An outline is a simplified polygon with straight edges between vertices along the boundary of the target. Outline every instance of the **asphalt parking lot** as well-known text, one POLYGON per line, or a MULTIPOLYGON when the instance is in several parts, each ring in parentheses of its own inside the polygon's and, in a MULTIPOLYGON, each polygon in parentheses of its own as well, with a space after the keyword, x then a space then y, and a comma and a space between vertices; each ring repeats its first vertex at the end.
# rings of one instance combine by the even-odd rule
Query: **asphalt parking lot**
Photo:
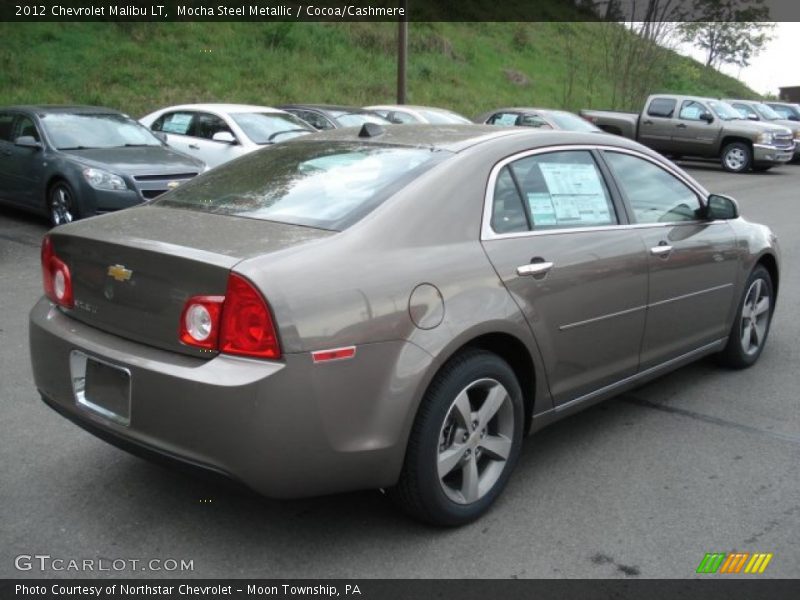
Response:
POLYGON ((271 501, 239 488, 153 465, 107 445, 56 414, 41 402, 33 386, 27 345, 27 312, 40 295, 39 242, 46 229, 44 221, 7 209, 0 209, 0 437, 3 458, 0 491, 0 577, 162 576, 298 578, 419 577, 586 577, 691 578, 706 552, 771 552, 775 555, 763 577, 796 577, 800 572, 800 322, 800 165, 790 165, 763 174, 727 175, 714 164, 683 163, 709 190, 735 195, 746 218, 770 225, 778 234, 783 252, 783 268, 778 305, 770 339, 758 365, 746 371, 726 371, 705 360, 561 422, 528 439, 512 481, 493 510, 479 522, 454 530, 431 529, 403 517, 376 491, 297 501, 271 501), (38 554, 64 559, 192 560, 193 571, 117 571, 95 572, 16 570, 15 556, 38 554))

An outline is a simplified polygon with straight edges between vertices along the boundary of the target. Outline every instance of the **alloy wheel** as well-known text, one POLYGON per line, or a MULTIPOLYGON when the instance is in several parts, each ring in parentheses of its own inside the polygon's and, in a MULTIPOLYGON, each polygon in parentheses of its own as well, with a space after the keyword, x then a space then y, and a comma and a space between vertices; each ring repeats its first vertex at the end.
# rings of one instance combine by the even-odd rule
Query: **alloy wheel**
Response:
POLYGON ((73 207, 73 201, 71 192, 64 184, 59 184, 52 190, 50 198, 50 211, 52 224, 56 226, 72 222, 74 220, 73 207))
POLYGON ((741 313, 740 332, 740 339, 743 352, 748 355, 752 355, 758 352, 766 336, 769 323, 771 302, 767 285, 760 278, 753 281, 746 295, 741 313))
POLYGON ((444 492, 449 499, 458 504, 470 504, 480 499, 490 491, 503 473, 510 455, 514 436, 514 411, 510 395, 504 386, 495 380, 486 378, 473 381, 457 395, 450 408, 440 431, 437 464, 439 480, 444 492))

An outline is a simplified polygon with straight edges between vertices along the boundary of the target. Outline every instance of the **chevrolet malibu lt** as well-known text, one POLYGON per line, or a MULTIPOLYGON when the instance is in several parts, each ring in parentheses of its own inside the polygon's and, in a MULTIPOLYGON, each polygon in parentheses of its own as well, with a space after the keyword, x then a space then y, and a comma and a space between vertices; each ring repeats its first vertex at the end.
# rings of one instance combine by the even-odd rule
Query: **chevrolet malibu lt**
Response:
POLYGON ((412 516, 436 524, 457 525, 479 517, 499 497, 517 461, 524 436, 558 419, 709 354, 734 369, 753 365, 764 349, 779 286, 779 250, 770 229, 744 220, 732 198, 711 194, 669 161, 635 142, 611 136, 473 125, 383 127, 369 125, 298 138, 251 154, 206 173, 147 205, 54 229, 42 242, 43 296, 30 314, 30 343, 35 383, 44 401, 62 415, 108 441, 134 451, 165 456, 228 475, 271 497, 296 497, 382 487, 412 516))
POLYGON ((171 149, 140 124, 119 112, 107 108, 84 106, 14 106, 0 109, 0 203, 48 216, 52 225, 64 224, 84 217, 125 208, 147 201, 188 180, 204 170, 206 165, 201 161, 171 149))

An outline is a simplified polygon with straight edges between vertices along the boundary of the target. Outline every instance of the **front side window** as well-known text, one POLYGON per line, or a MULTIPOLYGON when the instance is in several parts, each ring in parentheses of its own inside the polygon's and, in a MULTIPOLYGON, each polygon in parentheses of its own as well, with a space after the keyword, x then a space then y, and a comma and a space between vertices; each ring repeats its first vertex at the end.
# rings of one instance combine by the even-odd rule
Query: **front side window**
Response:
POLYGON ((696 101, 688 100, 689 101, 684 101, 681 107, 679 118, 685 120, 700 121, 703 114, 708 112, 704 105, 696 101))
POLYGON ((49 138, 58 150, 94 149, 133 146, 161 146, 161 142, 146 128, 137 122, 120 114, 90 114, 50 113, 41 117, 41 122, 49 138))
POLYGON ((213 140, 214 135, 221 132, 228 133, 233 137, 233 133, 225 121, 220 117, 216 115, 208 113, 196 113, 189 131, 189 135, 204 139, 213 140))
POLYGON ((31 118, 26 116, 20 116, 17 120, 14 127, 13 139, 15 140, 20 137, 31 137, 38 142, 41 140, 36 126, 31 118))
POLYGON ((522 114, 519 118, 516 124, 519 126, 547 129, 552 129, 552 127, 545 119, 538 115, 534 114, 522 114))
POLYGON ((643 224, 690 221, 698 220, 702 214, 702 206, 696 193, 678 178, 651 162, 632 155, 609 151, 604 154, 633 211, 634 222, 643 224))
POLYGON ((345 229, 434 165, 452 155, 448 152, 422 148, 349 142, 296 142, 274 145, 219 167, 159 197, 154 204, 170 207, 336 230, 345 229))
POLYGON ((401 124, 405 124, 418 123, 421 121, 412 115, 412 114, 401 111, 394 111, 386 115, 380 115, 388 120, 394 123, 401 124))
POLYGON ((524 230, 530 225, 534 231, 554 229, 593 227, 617 224, 618 220, 609 192, 594 159, 589 151, 565 151, 530 156, 509 163, 498 175, 494 191, 492 227, 498 233, 524 230))

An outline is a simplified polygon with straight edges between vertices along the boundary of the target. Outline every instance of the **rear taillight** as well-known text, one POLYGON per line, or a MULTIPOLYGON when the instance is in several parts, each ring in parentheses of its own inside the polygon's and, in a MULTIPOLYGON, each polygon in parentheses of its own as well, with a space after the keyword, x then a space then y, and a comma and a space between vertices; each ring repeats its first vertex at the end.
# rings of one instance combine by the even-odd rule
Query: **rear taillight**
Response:
POLYGON ((51 301, 66 308, 74 308, 74 301, 71 274, 69 268, 55 253, 50 236, 45 236, 42 241, 41 254, 41 262, 44 292, 51 301))
POLYGON ((231 273, 228 278, 226 296, 196 296, 189 299, 184 306, 181 317, 180 330, 180 341, 188 345, 229 354, 259 358, 278 359, 281 355, 277 335, 267 302, 250 282, 237 274, 231 273))

